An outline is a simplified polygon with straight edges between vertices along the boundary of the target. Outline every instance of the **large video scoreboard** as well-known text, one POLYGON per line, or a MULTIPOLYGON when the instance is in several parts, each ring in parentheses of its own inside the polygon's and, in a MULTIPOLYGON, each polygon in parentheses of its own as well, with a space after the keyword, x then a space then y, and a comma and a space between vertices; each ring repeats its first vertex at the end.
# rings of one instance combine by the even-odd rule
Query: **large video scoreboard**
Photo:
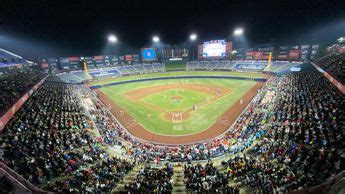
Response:
POLYGON ((142 48, 141 51, 142 61, 153 61, 157 60, 157 56, 155 48, 142 48))
POLYGON ((198 54, 199 52, 198 58, 201 59, 209 59, 216 58, 214 59, 226 58, 230 58, 232 50, 232 43, 230 42, 226 42, 226 40, 213 40, 202 43, 198 47, 198 54))

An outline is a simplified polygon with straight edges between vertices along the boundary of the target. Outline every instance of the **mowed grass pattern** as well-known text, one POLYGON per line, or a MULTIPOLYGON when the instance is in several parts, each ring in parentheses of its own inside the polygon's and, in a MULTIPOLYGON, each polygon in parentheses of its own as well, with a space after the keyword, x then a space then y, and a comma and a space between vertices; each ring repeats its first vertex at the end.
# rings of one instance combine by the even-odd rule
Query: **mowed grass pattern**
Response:
MULTIPOLYGON (((168 135, 183 135, 196 133, 206 129, 218 120, 218 118, 256 84, 256 81, 229 79, 183 79, 182 82, 190 84, 199 84, 213 86, 220 86, 229 88, 231 92, 217 99, 213 102, 205 106, 200 107, 196 110, 191 112, 189 118, 181 123, 179 127, 174 127, 175 124, 163 118, 165 113, 154 109, 132 100, 125 96, 124 93, 133 90, 148 87, 165 85, 170 84, 177 84, 181 83, 181 79, 172 79, 170 80, 164 80, 146 81, 105 87, 101 89, 106 95, 131 115, 137 122, 150 131, 157 134, 168 135)), ((206 97, 208 95, 202 92, 194 91, 192 95, 183 96, 187 98, 200 95, 201 99, 206 97)), ((167 102, 155 102, 155 106, 165 107, 169 111, 168 109, 173 107, 174 105, 167 106, 167 102)), ((146 98, 156 98, 153 94, 145 97, 146 98)), ((161 95, 161 92, 154 94, 157 95, 161 95)), ((164 90, 167 92, 170 90, 164 90)))

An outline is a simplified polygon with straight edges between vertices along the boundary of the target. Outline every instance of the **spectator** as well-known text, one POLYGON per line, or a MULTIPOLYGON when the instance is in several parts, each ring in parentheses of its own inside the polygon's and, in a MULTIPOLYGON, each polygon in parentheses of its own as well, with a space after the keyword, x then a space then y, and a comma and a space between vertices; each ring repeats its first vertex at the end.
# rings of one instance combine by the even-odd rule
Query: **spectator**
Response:
POLYGON ((30 69, 27 69, 23 70, 10 70, 3 73, 0 77, 0 116, 2 116, 13 103, 14 103, 27 92, 36 84, 41 80, 44 78, 45 74, 41 72, 38 72, 30 69))
POLYGON ((148 164, 143 168, 141 169, 136 178, 131 184, 127 184, 125 187, 126 192, 131 193, 172 193, 173 186, 172 174, 173 176, 173 169, 170 165, 166 165, 166 166, 160 169, 161 168, 153 168, 148 164))

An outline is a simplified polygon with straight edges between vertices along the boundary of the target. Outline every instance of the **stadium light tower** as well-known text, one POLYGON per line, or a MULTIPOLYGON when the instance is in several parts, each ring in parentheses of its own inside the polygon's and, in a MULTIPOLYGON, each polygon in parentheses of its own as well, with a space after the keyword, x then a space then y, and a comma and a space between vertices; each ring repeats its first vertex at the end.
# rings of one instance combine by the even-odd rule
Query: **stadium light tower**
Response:
POLYGON ((160 41, 160 38, 156 35, 152 37, 152 41, 156 43, 160 41))
POLYGON ((197 39, 197 35, 193 33, 193 34, 190 35, 190 39, 191 41, 195 41, 197 39))
POLYGON ((111 34, 109 35, 108 36, 108 41, 111 43, 116 43, 117 41, 117 37, 115 35, 111 34))
POLYGON ((239 27, 240 28, 236 28, 233 33, 233 35, 238 36, 242 35, 244 31, 244 29, 239 27))

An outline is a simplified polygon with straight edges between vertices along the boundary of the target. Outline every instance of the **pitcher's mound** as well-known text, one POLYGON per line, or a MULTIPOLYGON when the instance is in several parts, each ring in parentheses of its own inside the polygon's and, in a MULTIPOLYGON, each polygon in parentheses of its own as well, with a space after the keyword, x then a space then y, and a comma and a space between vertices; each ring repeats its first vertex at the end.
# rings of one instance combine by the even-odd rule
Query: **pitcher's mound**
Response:
POLYGON ((174 95, 176 96, 171 96, 170 99, 173 100, 180 100, 184 97, 180 96, 178 96, 174 95))
POLYGON ((170 102, 173 103, 179 103, 183 102, 183 97, 182 96, 178 96, 174 95, 176 96, 171 96, 170 98, 170 102))

